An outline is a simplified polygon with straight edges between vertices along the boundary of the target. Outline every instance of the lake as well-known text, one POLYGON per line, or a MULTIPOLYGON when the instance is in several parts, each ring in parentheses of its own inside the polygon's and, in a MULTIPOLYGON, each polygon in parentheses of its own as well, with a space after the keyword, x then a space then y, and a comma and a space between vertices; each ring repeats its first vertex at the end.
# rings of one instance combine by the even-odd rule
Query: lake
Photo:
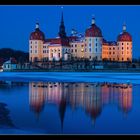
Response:
POLYGON ((16 80, 13 78, 6 80, 4 78, 0 80, 0 133, 3 134, 140 134, 140 84, 130 83, 111 82, 104 80, 104 82, 77 82, 72 81, 68 82, 58 81, 49 81, 23 80, 16 80))

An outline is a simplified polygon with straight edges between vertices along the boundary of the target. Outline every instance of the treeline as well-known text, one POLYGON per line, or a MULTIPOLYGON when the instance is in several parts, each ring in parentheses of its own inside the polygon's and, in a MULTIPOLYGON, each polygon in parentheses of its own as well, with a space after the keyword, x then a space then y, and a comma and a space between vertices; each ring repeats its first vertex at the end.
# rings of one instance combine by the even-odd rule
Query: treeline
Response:
POLYGON ((11 58, 13 58, 19 63, 21 63, 28 62, 29 58, 29 53, 18 50, 14 50, 10 48, 3 48, 1 49, 0 50, 0 65, 4 64, 3 63, 11 58))

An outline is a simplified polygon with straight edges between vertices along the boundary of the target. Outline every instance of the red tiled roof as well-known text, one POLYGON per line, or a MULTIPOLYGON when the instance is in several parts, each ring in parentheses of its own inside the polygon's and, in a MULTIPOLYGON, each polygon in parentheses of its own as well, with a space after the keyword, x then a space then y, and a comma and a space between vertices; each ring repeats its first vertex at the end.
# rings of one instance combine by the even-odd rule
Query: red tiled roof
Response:
POLYGON ((55 38, 53 39, 46 39, 45 42, 50 42, 50 44, 61 44, 63 46, 70 46, 69 43, 69 39, 67 38, 55 38))
POLYGON ((102 37, 102 33, 99 27, 94 24, 92 26, 86 30, 85 35, 87 37, 102 37))
POLYGON ((118 41, 132 41, 132 36, 127 32, 123 32, 122 34, 118 35, 117 40, 118 41))
POLYGON ((45 36, 43 32, 39 29, 36 29, 35 31, 31 33, 30 38, 30 40, 45 40, 45 36))

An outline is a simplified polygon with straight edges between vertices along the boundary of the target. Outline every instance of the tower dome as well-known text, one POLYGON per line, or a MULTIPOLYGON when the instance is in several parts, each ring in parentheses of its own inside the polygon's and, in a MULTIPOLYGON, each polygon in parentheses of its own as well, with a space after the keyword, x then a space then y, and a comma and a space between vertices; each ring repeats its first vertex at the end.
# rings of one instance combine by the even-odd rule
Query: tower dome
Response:
POLYGON ((87 29, 85 33, 85 37, 102 37, 102 33, 100 28, 95 24, 95 19, 93 16, 92 20, 92 24, 91 27, 87 29))
POLYGON ((118 35, 117 40, 118 41, 122 41, 131 42, 132 40, 132 36, 127 32, 126 31, 126 25, 124 23, 123 28, 123 32, 122 33, 118 35))
POLYGON ((32 32, 30 36, 30 40, 45 40, 45 36, 43 32, 39 29, 39 23, 36 23, 36 27, 34 32, 32 32))

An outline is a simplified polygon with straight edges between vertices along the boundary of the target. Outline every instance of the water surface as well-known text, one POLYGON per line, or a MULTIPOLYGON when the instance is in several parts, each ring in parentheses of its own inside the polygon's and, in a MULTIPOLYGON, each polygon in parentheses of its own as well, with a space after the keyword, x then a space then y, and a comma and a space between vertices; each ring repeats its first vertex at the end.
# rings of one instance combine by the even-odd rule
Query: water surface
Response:
POLYGON ((0 81, 0 133, 19 134, 140 134, 140 85, 138 84, 109 83, 105 82, 88 83, 82 82, 54 82, 32 81, 28 82, 22 81, 0 81))

